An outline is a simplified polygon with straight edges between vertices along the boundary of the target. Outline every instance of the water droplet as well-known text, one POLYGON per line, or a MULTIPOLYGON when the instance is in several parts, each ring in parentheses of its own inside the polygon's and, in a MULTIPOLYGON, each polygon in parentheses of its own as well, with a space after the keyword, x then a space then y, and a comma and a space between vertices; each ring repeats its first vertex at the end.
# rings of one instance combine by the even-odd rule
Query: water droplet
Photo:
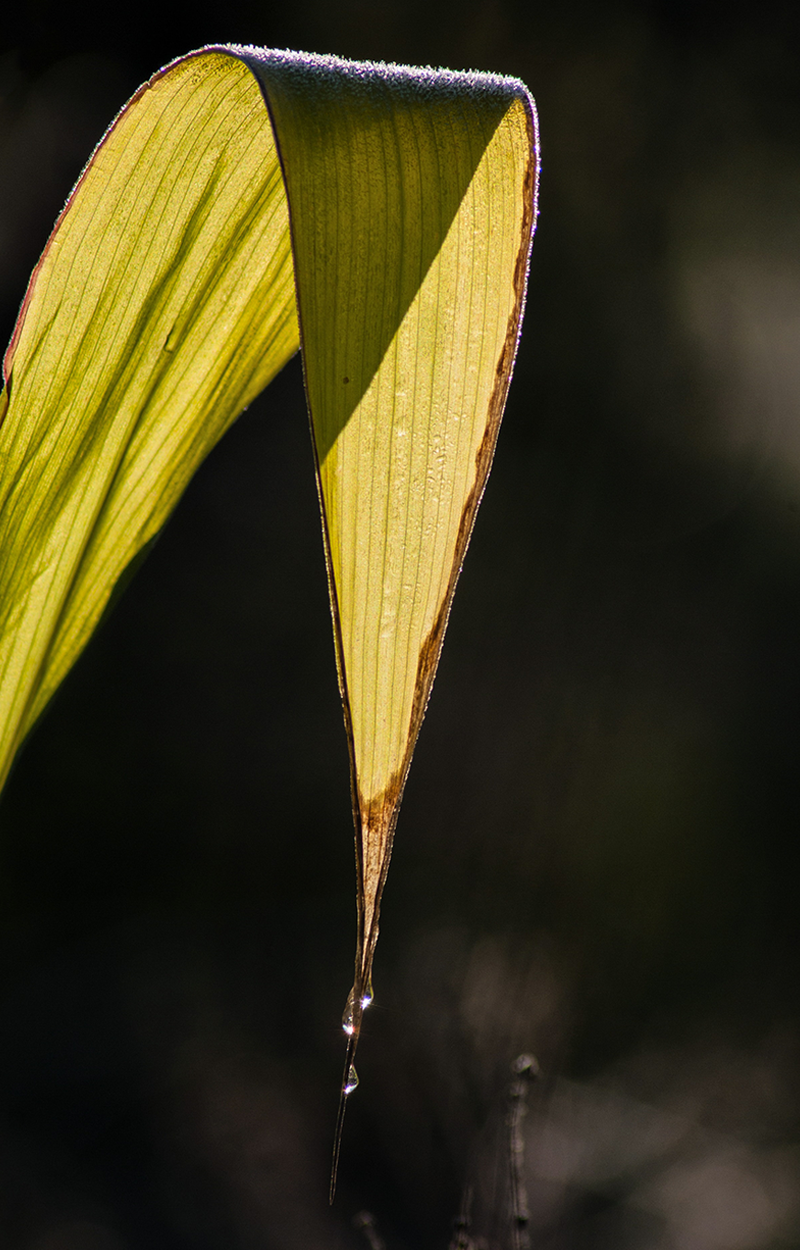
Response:
POLYGON ((359 1079, 354 1065, 350 1063, 347 1079, 345 1083, 343 1093, 348 1097, 357 1087, 359 1083, 359 1079))
POLYGON ((164 350, 169 353, 173 353, 178 345, 179 338, 179 334, 177 326, 173 326, 164 344, 164 350))
POLYGON ((370 1006, 374 998, 374 993, 371 978, 371 976, 361 998, 361 1008, 363 1010, 370 1006))
POLYGON ((345 1033, 349 1036, 353 1035, 354 1029, 355 986, 349 993, 342 1019, 342 1027, 345 1033))

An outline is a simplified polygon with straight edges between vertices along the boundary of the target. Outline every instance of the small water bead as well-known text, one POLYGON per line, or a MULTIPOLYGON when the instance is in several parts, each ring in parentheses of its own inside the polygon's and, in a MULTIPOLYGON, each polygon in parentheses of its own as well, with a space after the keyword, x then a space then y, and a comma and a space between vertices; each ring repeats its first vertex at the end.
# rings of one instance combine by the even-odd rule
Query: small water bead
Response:
MULTIPOLYGON (((354 1029, 355 986, 350 991, 342 1018, 342 1026, 343 1030, 348 1036, 352 1036, 354 1029)), ((362 1011, 369 1007, 373 1001, 374 997, 371 980, 370 982, 362 995, 360 1001, 362 1011)))
POLYGON ((348 997, 342 1019, 342 1027, 344 1031, 348 1036, 352 1036, 354 1029, 355 986, 350 992, 348 997))
POLYGON ((361 1007, 363 1011, 372 1004, 374 998, 374 994, 371 976, 361 998, 361 1007))
POLYGON ((359 1079, 354 1065, 350 1063, 347 1079, 345 1083, 343 1092, 345 1096, 349 1096, 357 1087, 359 1083, 359 1079))

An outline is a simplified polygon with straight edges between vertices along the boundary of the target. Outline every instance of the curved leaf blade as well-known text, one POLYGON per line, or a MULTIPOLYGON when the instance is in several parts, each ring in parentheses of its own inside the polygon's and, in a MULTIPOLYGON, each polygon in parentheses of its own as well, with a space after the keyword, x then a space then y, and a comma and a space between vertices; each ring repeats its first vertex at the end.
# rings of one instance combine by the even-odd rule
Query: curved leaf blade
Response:
POLYGON ((62 214, 30 284, 4 366, 8 401, 0 447, 0 783, 19 744, 86 643, 124 569, 164 523, 200 462, 233 420, 296 351, 298 336, 285 192, 269 120, 254 77, 238 58, 221 50, 196 54, 160 71, 126 106, 91 159, 62 214))
POLYGON ((322 511, 338 666, 351 758, 358 878, 358 931, 349 1066, 367 999, 383 889, 400 799, 432 684, 455 586, 492 459, 518 340, 535 212, 538 151, 534 102, 516 79, 359 64, 305 55, 219 47, 191 54, 155 76, 127 105, 86 168, 34 274, 5 363, 7 406, 0 445, 0 783, 19 743, 86 642, 123 570, 162 526, 200 461, 238 414, 302 343, 322 511))

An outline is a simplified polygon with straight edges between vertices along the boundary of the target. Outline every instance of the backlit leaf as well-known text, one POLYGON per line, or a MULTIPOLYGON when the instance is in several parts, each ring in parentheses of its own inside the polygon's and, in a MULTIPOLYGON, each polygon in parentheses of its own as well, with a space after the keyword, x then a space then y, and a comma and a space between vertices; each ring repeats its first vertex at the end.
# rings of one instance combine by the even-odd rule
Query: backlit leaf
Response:
POLYGON ((125 567, 162 526, 199 464, 224 431, 298 348, 298 338, 286 201, 274 140, 258 86, 244 63, 228 54, 215 52, 180 62, 141 89, 120 115, 84 170, 34 274, 3 366, 9 403, 0 435, 0 777, 3 781, 15 751, 86 643, 125 567))
POLYGON ((522 83, 494 76, 355 64, 328 57, 212 47, 161 70, 126 106, 86 166, 32 278, 5 362, 4 417, 0 442, 0 783, 24 737, 85 645, 123 571, 164 523, 197 467, 227 427, 291 356, 301 341, 316 457, 339 675, 351 757, 358 882, 358 940, 346 1070, 349 1074, 370 984, 380 905, 401 795, 435 672, 452 597, 493 454, 517 343, 535 212, 537 156, 534 106, 522 83))

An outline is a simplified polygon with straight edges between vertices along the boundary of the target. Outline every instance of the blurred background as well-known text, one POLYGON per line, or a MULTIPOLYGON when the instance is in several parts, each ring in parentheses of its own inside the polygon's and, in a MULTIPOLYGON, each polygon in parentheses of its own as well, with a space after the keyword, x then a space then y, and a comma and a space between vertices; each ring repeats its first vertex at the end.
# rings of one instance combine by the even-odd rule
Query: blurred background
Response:
POLYGON ((359 1066, 362 1086, 349 1104, 336 1206, 327 1209, 327 1178, 343 1047, 340 1016, 351 981, 356 911, 347 758, 338 700, 310 444, 297 358, 242 418, 208 460, 151 554, 24 750, 0 806, 0 1243, 11 1250, 307 1250, 447 1250, 458 1212, 475 1247, 512 1250, 508 1100, 511 1061, 526 1050, 542 1065, 521 1128, 523 1171, 536 1250, 789 1250, 800 1245, 798 1034, 800 623, 800 13, 793 3, 491 0, 238 0, 111 7, 96 0, 24 0, 3 16, 0 67, 0 328, 7 339, 29 274, 71 185, 117 109, 160 64, 206 42, 230 41, 519 74, 539 101, 543 150, 541 206, 524 331, 507 413, 401 813, 359 1066))

